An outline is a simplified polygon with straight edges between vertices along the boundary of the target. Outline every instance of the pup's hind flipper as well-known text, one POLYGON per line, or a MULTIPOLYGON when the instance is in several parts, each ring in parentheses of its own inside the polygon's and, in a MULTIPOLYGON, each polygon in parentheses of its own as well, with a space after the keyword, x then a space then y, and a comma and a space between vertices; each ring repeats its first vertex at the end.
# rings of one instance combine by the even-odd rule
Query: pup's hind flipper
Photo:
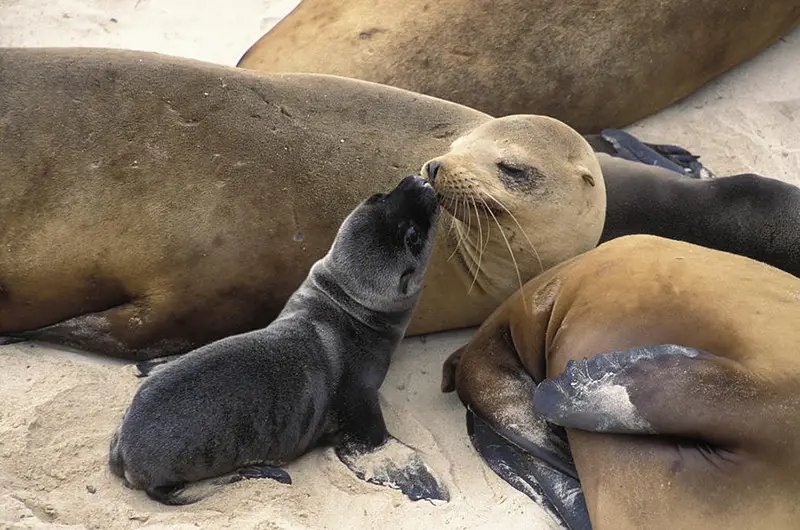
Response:
POLYGON ((390 435, 384 444, 374 448, 348 443, 336 447, 336 453, 342 462, 361 479, 371 483, 398 489, 412 500, 432 500, 449 501, 449 493, 436 477, 434 473, 418 452, 390 435))
POLYGON ((183 356, 183 354, 170 355, 172 356, 156 358, 139 362, 135 364, 136 369, 135 376, 141 378, 148 377, 171 362, 183 356))
POLYGON ((283 484, 291 484, 292 480, 288 472, 278 467, 264 466, 248 466, 229 474, 197 482, 182 485, 162 486, 145 489, 148 496, 157 501, 167 505, 185 505, 197 502, 211 495, 226 485, 249 479, 271 479, 283 484))
MULTIPOLYGON (((545 510, 563 529, 576 530, 591 529, 588 511, 580 483, 577 479, 534 457, 506 439, 493 429, 491 425, 467 409, 467 429, 471 442, 488 466, 499 476, 514 488, 526 495, 545 510)), ((562 464, 573 466, 571 459, 562 464)))

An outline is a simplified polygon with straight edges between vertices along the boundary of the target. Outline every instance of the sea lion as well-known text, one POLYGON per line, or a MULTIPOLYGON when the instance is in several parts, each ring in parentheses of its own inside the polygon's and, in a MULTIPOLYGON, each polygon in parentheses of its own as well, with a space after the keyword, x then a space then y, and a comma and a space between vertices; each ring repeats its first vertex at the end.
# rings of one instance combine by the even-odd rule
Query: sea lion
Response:
POLYGON ((289 473, 274 467, 289 462, 320 443, 333 443, 341 460, 362 479, 399 488, 410 497, 446 500, 448 496, 416 451, 388 435, 378 400, 378 391, 388 369, 391 355, 402 338, 423 285, 426 266, 434 245, 438 202, 433 187, 419 176, 409 176, 390 192, 377 194, 362 202, 344 221, 328 253, 313 265, 307 278, 289 300, 278 318, 264 329, 221 339, 157 368, 139 388, 110 445, 109 467, 131 486, 166 504, 186 504, 200 499, 189 483, 212 479, 211 486, 262 476, 290 482, 289 473))
POLYGON ((529 471, 570 528, 796 528, 800 513, 796 499, 800 486, 800 330, 800 278, 747 258, 657 236, 635 235, 612 240, 535 278, 494 312, 468 344, 452 354, 443 368, 443 391, 457 390, 460 398, 482 423, 537 459, 516 477, 529 471))
MULTIPOLYGON (((134 360, 182 353, 229 335, 263 327, 275 318, 314 262, 326 253, 340 223, 365 194, 387 189, 431 159, 444 156, 443 176, 453 167, 473 167, 472 183, 486 188, 502 205, 475 191, 466 225, 445 212, 443 221, 456 227, 440 232, 421 299, 409 329, 410 335, 477 325, 527 279, 562 260, 594 247, 603 229, 605 194, 601 170, 586 140, 563 123, 541 116, 518 116, 495 119, 466 107, 391 87, 337 77, 307 74, 263 75, 239 69, 143 52, 81 48, 77 49, 0 49, 0 176, 4 185, 0 201, 0 335, 39 340, 134 360), (483 238, 482 271, 473 289, 472 244, 483 238), (514 178, 495 163, 506 160, 526 169, 514 178), (502 159, 480 160, 477 152, 502 159)), ((441 177, 436 189, 452 197, 448 179, 441 177)))
POLYGON ((249 49, 239 61, 237 66, 267 72, 304 72, 333 74, 391 85, 457 102, 496 116, 530 113, 552 116, 587 134, 606 128, 626 126, 669 105, 776 41, 800 21, 800 0, 764 2, 757 0, 660 0, 587 2, 580 0, 441 0, 433 3, 427 0, 304 0, 249 49))
POLYGON ((586 137, 600 161, 607 190, 606 218, 600 243, 630 234, 649 234, 687 242, 749 257, 773 266, 800 277, 800 187, 781 181, 751 173, 717 177, 699 161, 700 157, 678 146, 647 144, 622 131, 603 131, 602 135, 590 135, 586 137))

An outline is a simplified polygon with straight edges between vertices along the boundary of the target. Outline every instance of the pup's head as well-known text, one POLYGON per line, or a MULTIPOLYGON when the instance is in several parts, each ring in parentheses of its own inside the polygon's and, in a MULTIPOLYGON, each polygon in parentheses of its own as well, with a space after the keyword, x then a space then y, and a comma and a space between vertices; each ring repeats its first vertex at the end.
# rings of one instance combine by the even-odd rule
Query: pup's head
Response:
POLYGON ((410 176, 403 179, 396 188, 387 193, 378 193, 363 201, 342 223, 326 260, 330 271, 348 295, 363 306, 377 312, 395 312, 413 309, 422 287, 426 268, 433 248, 438 207, 437 195, 432 186, 419 176, 410 176))

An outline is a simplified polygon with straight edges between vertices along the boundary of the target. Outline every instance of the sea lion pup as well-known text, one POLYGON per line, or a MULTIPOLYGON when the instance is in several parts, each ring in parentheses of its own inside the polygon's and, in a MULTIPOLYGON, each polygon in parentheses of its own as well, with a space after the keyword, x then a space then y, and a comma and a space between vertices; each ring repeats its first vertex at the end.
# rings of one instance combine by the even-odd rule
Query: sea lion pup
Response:
POLYGON ((800 20, 800 0, 771 1, 753 0, 605 0, 600 4, 578 0, 352 0, 305 0, 256 42, 239 61, 238 66, 266 72, 307 72, 333 74, 391 85, 457 102, 496 116, 530 113, 554 116, 583 133, 598 132, 601 128, 626 126, 669 105, 778 40, 800 20))
POLYGON ((800 188, 785 182, 751 173, 714 178, 713 173, 699 162, 700 157, 678 146, 646 144, 624 131, 608 130, 599 135, 590 135, 586 137, 600 161, 607 190, 606 219, 600 243, 631 234, 648 234, 687 242, 748 257, 778 268, 800 277, 800 188))
POLYGON ((532 247, 539 253, 544 268, 595 247, 603 227, 605 195, 601 171, 590 147, 576 131, 553 119, 530 115, 496 119, 463 106, 395 88, 350 79, 310 74, 259 74, 246 70, 144 52, 79 48, 75 49, 0 49, 0 108, 5 110, 0 128, 0 241, 0 335, 47 342, 137 361, 186 352, 226 336, 264 327, 276 317, 315 261, 326 254, 341 222, 366 195, 392 188, 407 174, 418 173, 423 163, 447 153, 451 144, 466 135, 492 159, 471 158, 478 175, 472 180, 503 202, 509 212, 498 207, 490 214, 479 199, 461 233, 485 242, 480 264, 488 278, 470 290, 474 277, 455 229, 440 231, 421 298, 408 330, 410 335, 478 325, 525 281, 542 271, 532 247), (518 175, 536 186, 508 186, 495 157, 505 153, 524 166, 548 168, 540 174, 518 175), (516 269, 495 218, 503 227, 518 261, 516 269), (591 175, 594 186, 581 177, 591 175))
POLYGON ((571 528, 609 529, 708 528, 796 528, 800 513, 800 357, 796 348, 800 342, 800 278, 747 258, 659 237, 637 235, 612 240, 537 277, 501 306, 481 327, 469 343, 450 357, 443 370, 443 390, 453 389, 474 414, 473 443, 485 454, 485 441, 477 431, 487 427, 503 437, 515 456, 494 449, 493 469, 505 468, 512 479, 538 484, 571 528))
POLYGON ((392 192, 372 195, 345 219, 328 253, 312 267, 305 281, 289 300, 278 318, 264 329, 229 337, 202 347, 158 368, 139 388, 110 445, 109 467, 132 487, 144 490, 150 497, 167 504, 187 504, 201 499, 203 488, 191 488, 191 483, 211 479, 203 485, 214 487, 246 478, 269 477, 289 483, 288 473, 275 467, 292 460, 320 443, 334 444, 338 456, 360 479, 401 489, 408 497, 447 500, 448 494, 416 452, 388 434, 379 405, 378 390, 388 369, 391 356, 403 335, 422 287, 426 266, 434 245, 437 208, 436 192, 419 176, 406 177, 392 192))

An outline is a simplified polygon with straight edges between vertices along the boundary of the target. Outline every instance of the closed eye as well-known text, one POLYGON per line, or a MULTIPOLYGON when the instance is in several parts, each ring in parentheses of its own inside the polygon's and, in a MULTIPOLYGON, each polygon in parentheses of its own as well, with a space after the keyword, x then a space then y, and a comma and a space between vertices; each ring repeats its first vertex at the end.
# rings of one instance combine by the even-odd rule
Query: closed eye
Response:
POLYGON ((527 171, 525 169, 503 161, 497 162, 498 168, 504 173, 509 176, 516 179, 523 178, 527 175, 527 171))

